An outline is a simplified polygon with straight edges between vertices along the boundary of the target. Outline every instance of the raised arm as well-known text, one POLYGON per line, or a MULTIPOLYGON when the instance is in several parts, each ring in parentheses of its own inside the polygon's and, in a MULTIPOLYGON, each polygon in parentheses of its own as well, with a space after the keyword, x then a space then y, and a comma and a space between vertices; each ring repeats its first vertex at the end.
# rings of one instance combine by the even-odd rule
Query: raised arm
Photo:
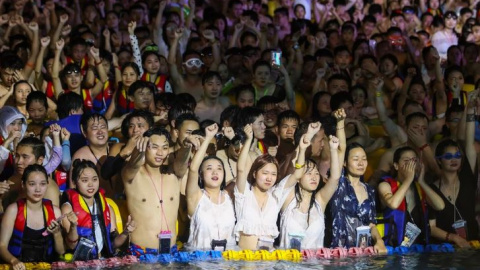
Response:
POLYGON ((206 29, 208 30, 204 30, 202 34, 203 34, 204 38, 208 40, 212 48, 213 60, 209 70, 212 71, 217 71, 218 69, 219 64, 221 63, 221 59, 220 44, 215 38, 214 34, 212 30, 206 29))
POLYGON ((54 89, 55 96, 57 100, 61 93, 63 93, 63 89, 59 75, 60 71, 60 58, 64 45, 64 41, 65 40, 61 39, 56 42, 56 43, 54 60, 52 70, 52 78, 54 89))
POLYGON ((133 181, 140 168, 144 165, 145 161, 145 153, 147 148, 149 144, 149 137, 144 137, 137 140, 135 149, 134 149, 130 158, 123 168, 121 172, 121 177, 125 185, 126 183, 131 184, 133 181))
POLYGON ((347 145, 346 143, 345 126, 345 122, 346 114, 344 110, 345 109, 338 109, 333 113, 335 118, 336 118, 337 123, 336 128, 336 136, 339 140, 338 155, 339 163, 342 164, 344 163, 345 153, 347 145))
POLYGON ((243 22, 241 22, 236 24, 235 24, 234 28, 234 32, 230 40, 228 49, 229 48, 237 47, 237 42, 240 35, 244 28, 244 26, 243 22))
POLYGON ((337 189, 339 181, 341 174, 341 165, 339 162, 338 154, 339 140, 337 137, 331 135, 329 136, 330 156, 330 175, 328 180, 324 187, 316 194, 316 199, 321 202, 322 210, 325 211, 328 203, 333 195, 337 189))
POLYGON ((51 37, 52 42, 51 43, 51 49, 55 49, 55 45, 56 43, 60 38, 63 28, 67 22, 69 18, 70 17, 66 14, 64 14, 60 16, 60 20, 51 37))
POLYGON ((185 91, 183 88, 183 79, 181 74, 179 73, 178 68, 176 61, 177 61, 176 58, 179 41, 181 37, 182 37, 184 33, 184 29, 182 28, 178 28, 175 33, 175 37, 171 45, 171 47, 168 56, 168 60, 170 75, 175 86, 176 91, 176 95, 177 93, 185 91))
POLYGON ((43 91, 42 87, 44 80, 42 75, 42 71, 43 63, 45 52, 50 43, 50 37, 46 36, 41 39, 41 46, 38 56, 37 54, 37 59, 35 65, 35 84, 37 88, 37 89, 41 89, 43 91))
POLYGON ((139 46, 137 37, 136 37, 134 32, 136 27, 136 21, 132 21, 128 23, 128 31, 132 49, 133 53, 134 60, 137 65, 139 67, 140 73, 140 77, 144 73, 141 56, 141 52, 139 46))
POLYGON ((421 187, 425 193, 427 202, 434 210, 439 211, 443 210, 445 206, 445 204, 442 198, 426 183, 425 178, 425 167, 422 162, 421 167, 421 171, 418 177, 418 182, 421 187))
POLYGON ((25 65, 23 72, 24 77, 28 79, 30 76, 35 67, 35 63, 37 56, 39 52, 40 43, 39 40, 39 27, 37 23, 35 22, 31 22, 28 24, 28 28, 32 31, 33 34, 31 42, 32 42, 31 47, 30 57, 28 59, 26 64, 25 65))
POLYGON ((307 148, 311 145, 311 141, 314 136, 318 133, 321 127, 321 122, 315 122, 310 124, 307 131, 301 138, 298 146, 296 150, 297 154, 295 161, 295 169, 294 173, 290 175, 285 184, 285 189, 294 186, 302 177, 305 173, 305 153, 307 148))
POLYGON ((253 125, 249 124, 244 127, 244 131, 247 137, 247 138, 242 148, 237 164, 237 179, 235 183, 237 188, 239 192, 243 194, 245 190, 247 180, 247 176, 249 172, 251 165, 247 162, 249 154, 249 150, 253 140, 253 133, 252 126, 253 125))
POLYGON ((469 94, 469 98, 467 107, 461 121, 466 121, 465 138, 465 150, 466 156, 471 168, 472 172, 474 171, 477 163, 477 155, 475 145, 475 123, 476 119, 475 110, 479 108, 480 104, 479 94, 479 90, 475 90, 469 94))
POLYGON ((98 48, 92 47, 90 49, 90 55, 94 60, 95 66, 99 75, 99 79, 100 79, 91 90, 91 94, 92 98, 95 98, 103 89, 104 84, 108 81, 108 76, 105 70, 100 57, 99 50, 98 48))
POLYGON ((284 77, 285 84, 284 85, 286 94, 286 98, 289 106, 291 110, 294 110, 295 108, 295 95, 291 81, 288 72, 283 65, 282 65, 278 67, 279 71, 281 72, 284 77))
POLYGON ((195 0, 189 0, 188 2, 189 8, 190 6, 190 11, 185 21, 185 25, 183 26, 187 29, 190 29, 194 18, 195 16, 195 11, 196 7, 195 4, 195 0))
POLYGON ((211 141, 218 132, 218 127, 216 123, 205 128, 205 136, 204 140, 195 154, 191 162, 188 177, 186 188, 186 195, 188 211, 188 215, 192 216, 195 210, 202 195, 202 193, 198 183, 199 172, 200 166, 204 158, 209 145, 211 141))

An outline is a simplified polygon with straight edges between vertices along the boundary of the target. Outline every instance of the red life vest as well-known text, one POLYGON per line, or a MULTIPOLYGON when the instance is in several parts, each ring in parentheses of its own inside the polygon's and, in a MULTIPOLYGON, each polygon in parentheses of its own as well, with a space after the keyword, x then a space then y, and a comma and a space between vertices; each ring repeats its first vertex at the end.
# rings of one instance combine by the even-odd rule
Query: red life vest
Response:
MULTIPOLYGON (((84 111, 87 112, 92 111, 93 109, 93 103, 90 91, 90 89, 82 89, 81 91, 81 95, 83 100, 84 106, 84 111)), ((66 90, 63 92, 67 93, 71 92, 70 90, 66 90)))
POLYGON ((45 88, 45 93, 47 97, 53 100, 56 100, 55 93, 55 91, 54 86, 52 81, 47 81, 46 90, 45 88))
MULTIPOLYGON (((155 85, 157 89, 156 95, 158 93, 164 93, 165 91, 165 85, 167 81, 167 76, 165 75, 158 75, 154 82, 153 82, 155 85)), ((144 81, 151 82, 151 77, 149 73, 145 72, 140 79, 140 80, 144 81)))
MULTIPOLYGON (((65 190, 65 192, 72 207, 73 212, 77 213, 78 220, 77 231, 79 236, 87 238, 96 243, 96 239, 94 233, 95 229, 93 228, 92 219, 92 215, 88 206, 82 196, 76 190, 72 189, 65 190)), ((108 256, 113 256, 113 247, 110 238, 111 220, 109 208, 104 194, 104 190, 100 189, 98 192, 98 197, 95 195, 95 199, 100 199, 100 203, 101 209, 103 220, 103 222, 99 222, 102 232, 104 247, 101 254, 108 256)), ((98 252, 96 248, 92 252, 95 258, 99 257, 98 256, 98 252)))
MULTIPOLYGON (((17 201, 17 215, 15 220, 13 232, 8 247, 9 252, 16 257, 18 257, 21 255, 22 249, 23 236, 27 221, 27 214, 26 199, 21 199, 17 201)), ((47 199, 43 199, 42 202, 43 206, 43 210, 44 216, 47 226, 55 219, 55 215, 53 206, 51 201, 47 199)), ((53 244, 52 237, 49 237, 47 253, 49 256, 53 251, 53 244)))
POLYGON ((127 96, 127 92, 123 88, 119 91, 118 96, 117 105, 117 109, 122 115, 131 111, 134 110, 134 102, 129 100, 127 96))
POLYGON ((101 113, 106 111, 108 108, 111 102, 113 96, 114 90, 113 90, 111 82, 109 80, 104 83, 104 85, 102 91, 97 95, 93 101, 93 109, 96 111, 101 113))

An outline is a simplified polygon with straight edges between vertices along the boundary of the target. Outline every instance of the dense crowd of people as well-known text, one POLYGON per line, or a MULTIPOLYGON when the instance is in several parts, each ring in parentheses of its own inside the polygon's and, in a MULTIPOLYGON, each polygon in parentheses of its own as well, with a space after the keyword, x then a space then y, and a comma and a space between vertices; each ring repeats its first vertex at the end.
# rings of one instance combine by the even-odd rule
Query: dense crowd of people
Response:
POLYGON ((2 215, 0 238, 0 258, 15 269, 25 269, 25 262, 54 261, 69 251, 78 260, 111 257, 127 252, 134 255, 169 253, 182 243, 186 249, 314 249, 324 247, 373 247, 377 253, 386 253, 386 247, 445 242, 469 248, 469 240, 479 239, 480 205, 478 162, 480 134, 480 21, 478 0, 175 0, 70 0, 0 0, 0 208, 2 215))

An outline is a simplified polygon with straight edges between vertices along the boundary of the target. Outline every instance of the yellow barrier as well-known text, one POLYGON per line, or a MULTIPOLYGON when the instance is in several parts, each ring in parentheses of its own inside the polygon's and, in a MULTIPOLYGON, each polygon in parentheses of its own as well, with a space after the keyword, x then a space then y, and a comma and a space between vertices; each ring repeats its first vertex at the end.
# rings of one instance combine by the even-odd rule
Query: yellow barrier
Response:
POLYGON ((233 260, 256 261, 265 260, 272 261, 276 260, 299 261, 302 259, 302 254, 297 250, 292 249, 290 250, 275 250, 271 252, 264 250, 253 251, 249 250, 245 250, 239 251, 231 250, 225 251, 222 255, 224 259, 229 260, 233 260))

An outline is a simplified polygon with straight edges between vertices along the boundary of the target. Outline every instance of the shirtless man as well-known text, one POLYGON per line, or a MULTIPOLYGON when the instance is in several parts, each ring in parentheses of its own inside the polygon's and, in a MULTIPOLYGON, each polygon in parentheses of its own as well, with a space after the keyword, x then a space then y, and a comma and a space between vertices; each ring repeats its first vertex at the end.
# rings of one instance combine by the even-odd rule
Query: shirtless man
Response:
MULTIPOLYGON (((23 192, 21 178, 25 169, 30 165, 37 164, 42 165, 45 157, 46 152, 44 144, 38 139, 34 137, 26 137, 19 142, 15 152, 15 165, 14 163, 15 170, 14 174, 6 182, 10 187, 6 190, 1 190, 6 193, 0 194, 0 200, 4 210, 10 204, 15 202, 17 199, 25 196, 23 192)), ((48 186, 45 195, 45 199, 51 200, 53 205, 58 207, 59 205, 60 194, 58 186, 54 180, 50 178, 48 182, 48 186)), ((52 132, 54 136, 59 140, 60 133, 60 129, 59 129, 52 132)))
MULTIPOLYGON (((106 119, 103 115, 96 113, 92 114, 83 114, 80 123, 82 133, 89 143, 76 151, 72 158, 72 162, 77 159, 86 159, 91 161, 98 166, 100 170, 109 153, 108 140, 108 124, 106 119)), ((100 179, 100 187, 105 189, 106 197, 110 197, 113 195, 113 191, 109 182, 104 179, 100 179)), ((70 187, 73 187, 73 183, 70 179, 70 187)))
POLYGON ((204 89, 203 96, 197 104, 195 109, 195 113, 198 117, 200 121, 204 120, 209 119, 213 120, 218 123, 220 122, 220 116, 223 110, 230 105, 228 97, 220 96, 222 88, 222 81, 219 73, 211 71, 209 71, 203 75, 202 81, 203 89, 204 89))
POLYGON ((125 186, 128 208, 134 220, 138 221, 137 229, 131 234, 131 241, 130 252, 140 255, 147 253, 157 254, 160 245, 159 236, 160 232, 170 231, 171 235, 170 247, 175 244, 177 235, 175 229, 179 206, 180 188, 180 183, 174 174, 166 174, 161 171, 161 167, 167 159, 169 152, 169 145, 170 137, 167 130, 160 128, 151 129, 145 133, 143 138, 139 139, 129 161, 127 162, 122 170, 121 175, 125 186))
POLYGON ((180 28, 175 31, 175 38, 173 44, 171 45, 170 52, 168 56, 168 62, 170 69, 170 76, 171 76, 174 88, 174 92, 177 94, 187 92, 194 96, 196 101, 200 101, 203 91, 202 82, 201 78, 203 62, 201 60, 201 56, 197 52, 193 51, 186 51, 183 55, 183 61, 182 68, 184 68, 186 73, 185 78, 180 74, 177 63, 177 49, 179 41, 183 35, 184 30, 180 28))

